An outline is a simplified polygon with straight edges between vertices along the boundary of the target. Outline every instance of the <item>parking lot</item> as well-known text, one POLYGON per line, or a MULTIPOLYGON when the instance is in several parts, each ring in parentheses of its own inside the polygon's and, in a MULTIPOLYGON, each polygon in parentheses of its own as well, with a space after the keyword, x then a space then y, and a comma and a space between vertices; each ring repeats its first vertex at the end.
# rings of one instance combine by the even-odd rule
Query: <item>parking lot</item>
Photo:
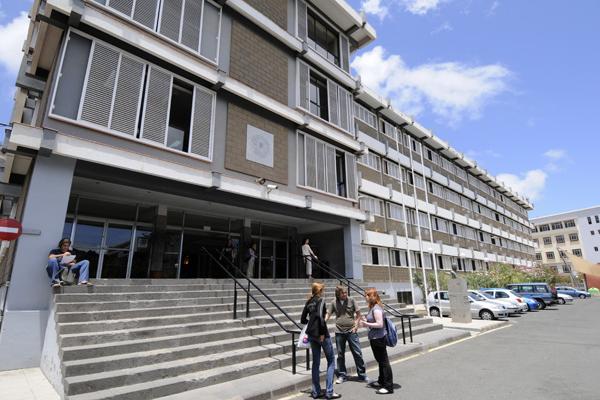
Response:
MULTIPOLYGON (((510 326, 493 331, 393 364, 394 382, 403 385, 389 398, 400 399, 443 399, 447 400, 482 399, 572 400, 600 400, 600 297, 583 300, 576 299, 573 304, 555 305, 544 310, 509 318, 510 326)), ((347 399, 381 398, 374 391, 357 382, 347 382, 341 385, 335 385, 335 390, 347 399)), ((377 378, 377 371, 373 370, 368 372, 371 378, 377 378)))

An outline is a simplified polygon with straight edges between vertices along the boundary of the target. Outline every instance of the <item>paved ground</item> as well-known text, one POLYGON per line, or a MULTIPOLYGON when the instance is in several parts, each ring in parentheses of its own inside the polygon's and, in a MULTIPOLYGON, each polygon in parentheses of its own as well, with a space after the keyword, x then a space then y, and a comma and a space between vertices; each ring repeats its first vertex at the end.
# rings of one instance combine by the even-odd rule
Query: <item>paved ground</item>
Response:
POLYGON ((0 372, 0 399, 5 400, 60 400, 58 396, 39 368, 32 368, 28 369, 24 369, 0 372))
MULTIPOLYGON (((390 396, 378 396, 372 390, 357 382, 348 382, 334 387, 342 395, 344 399, 362 400, 386 397, 396 399, 426 400, 437 399, 451 400, 478 399, 493 400, 497 399, 558 400, 600 400, 600 313, 600 297, 587 300, 576 300, 573 305, 555 306, 546 310, 510 318, 512 324, 405 360, 392 365, 395 382, 403 386, 390 396)), ((376 378, 377 371, 369 371, 370 377, 376 378)), ((307 394, 301 394, 296 398, 308 398, 307 394)))

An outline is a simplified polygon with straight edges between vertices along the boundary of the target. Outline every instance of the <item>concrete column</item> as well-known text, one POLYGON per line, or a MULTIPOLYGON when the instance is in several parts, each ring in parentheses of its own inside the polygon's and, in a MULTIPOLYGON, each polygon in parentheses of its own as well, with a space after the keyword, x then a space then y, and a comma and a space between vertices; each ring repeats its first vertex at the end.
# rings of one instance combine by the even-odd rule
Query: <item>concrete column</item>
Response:
POLYGON ((150 278, 163 278, 163 258, 166 238, 167 216, 167 208, 164 204, 157 207, 157 213, 154 222, 154 231, 152 236, 151 251, 150 278))
POLYGON ((6 370, 39 366, 49 311, 51 288, 45 269, 49 250, 56 247, 61 237, 64 224, 76 160, 57 156, 36 157, 26 197, 21 223, 28 231, 36 231, 36 234, 23 235, 18 239, 7 297, 6 306, 0 333, 0 370, 6 370))
POLYGON ((344 246, 346 269, 345 273, 347 277, 351 277, 357 280, 362 280, 363 278, 362 258, 361 249, 360 223, 352 219, 349 224, 345 226, 343 230, 344 242, 344 246))

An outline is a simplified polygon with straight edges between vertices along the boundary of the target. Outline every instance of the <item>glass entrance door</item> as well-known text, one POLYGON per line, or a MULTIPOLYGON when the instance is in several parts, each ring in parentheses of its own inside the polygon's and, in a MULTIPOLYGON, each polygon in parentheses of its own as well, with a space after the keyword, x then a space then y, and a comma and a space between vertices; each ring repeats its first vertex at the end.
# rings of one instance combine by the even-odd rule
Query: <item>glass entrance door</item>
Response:
POLYGON ((127 269, 131 244, 132 230, 132 226, 123 224, 106 223, 105 230, 105 239, 102 251, 101 278, 112 279, 122 279, 127 277, 127 269))
POLYGON ((288 278, 288 242, 280 240, 261 238, 260 255, 260 265, 259 278, 263 279, 284 278, 288 278))
POLYGON ((101 252, 104 233, 104 222, 86 220, 82 219, 77 221, 75 231, 73 243, 73 248, 74 252, 77 256, 77 262, 86 259, 90 262, 89 271, 90 278, 96 278, 99 266, 101 263, 101 252))

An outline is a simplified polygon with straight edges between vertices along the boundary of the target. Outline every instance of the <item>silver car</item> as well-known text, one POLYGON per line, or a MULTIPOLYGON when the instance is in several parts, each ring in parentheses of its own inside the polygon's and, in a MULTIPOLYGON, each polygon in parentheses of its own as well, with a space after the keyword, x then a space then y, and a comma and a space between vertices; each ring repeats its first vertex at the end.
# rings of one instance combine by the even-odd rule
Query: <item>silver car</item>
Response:
POLYGON ((484 292, 479 291, 475 290, 468 290, 469 294, 477 300, 482 301, 487 301, 501 306, 505 306, 509 314, 517 314, 522 312, 521 306, 515 301, 510 299, 495 299, 490 295, 484 292))
MULTIPOLYGON (((508 309, 503 305, 499 305, 486 301, 480 301, 472 297, 472 295, 468 294, 469 301, 471 306, 471 311, 472 317, 487 320, 508 317, 508 309)), ((446 316, 450 315, 450 305, 449 296, 447 291, 441 291, 439 292, 435 291, 428 294, 429 310, 431 316, 446 316)))

